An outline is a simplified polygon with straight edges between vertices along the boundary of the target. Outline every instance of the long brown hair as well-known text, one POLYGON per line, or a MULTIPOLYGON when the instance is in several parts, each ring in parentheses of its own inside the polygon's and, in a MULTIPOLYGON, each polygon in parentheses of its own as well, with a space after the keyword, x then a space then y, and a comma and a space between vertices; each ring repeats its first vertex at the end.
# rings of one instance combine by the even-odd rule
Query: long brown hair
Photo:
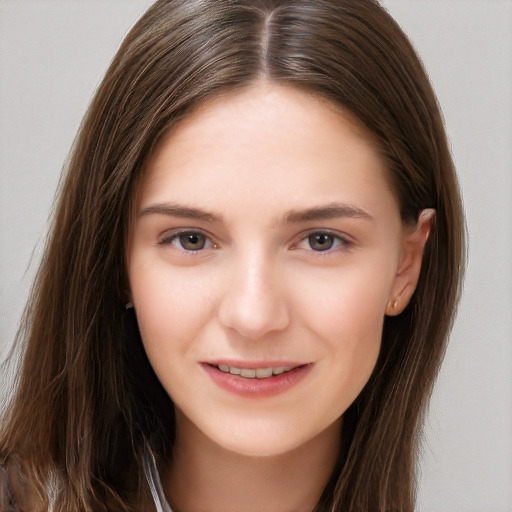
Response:
POLYGON ((385 319, 380 356, 369 383, 344 416, 345 450, 317 508, 323 511, 413 511, 415 460, 420 423, 442 358, 457 301, 463 265, 464 240, 463 217, 458 186, 438 105, 425 71, 406 36, 376 0, 158 0, 127 35, 94 98, 76 140, 59 197, 52 230, 19 337, 27 343, 17 390, 3 417, 0 438, 0 461, 7 469, 21 508, 47 511, 50 494, 56 511, 135 511, 149 504, 148 487, 142 469, 142 457, 148 445, 160 461, 170 456, 175 428, 172 403, 153 373, 142 348, 135 318, 123 305, 127 298, 125 249, 134 189, 150 152, 162 135, 202 102, 231 89, 244 87, 261 78, 306 89, 354 113, 373 133, 398 198, 404 222, 414 222, 422 208, 436 209, 436 226, 426 247, 420 280, 410 304, 401 315, 385 319))

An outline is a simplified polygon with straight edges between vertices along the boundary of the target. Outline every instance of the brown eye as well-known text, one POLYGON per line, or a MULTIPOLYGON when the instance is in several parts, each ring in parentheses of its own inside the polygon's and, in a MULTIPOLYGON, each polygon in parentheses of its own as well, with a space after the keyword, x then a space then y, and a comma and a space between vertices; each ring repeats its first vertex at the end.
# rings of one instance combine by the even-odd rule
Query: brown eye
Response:
POLYGON ((330 249, 334 246, 335 241, 335 237, 327 233, 315 233, 307 237, 310 246, 312 250, 317 251, 326 251, 330 249))
POLYGON ((171 246, 180 251, 193 253, 198 252, 215 247, 215 246, 210 237, 200 231, 181 231, 164 237, 157 243, 161 246, 171 246))
POLYGON ((206 246, 207 239, 203 234, 194 232, 189 233, 182 233, 176 237, 179 244, 183 250, 190 251, 198 251, 204 249, 206 246))

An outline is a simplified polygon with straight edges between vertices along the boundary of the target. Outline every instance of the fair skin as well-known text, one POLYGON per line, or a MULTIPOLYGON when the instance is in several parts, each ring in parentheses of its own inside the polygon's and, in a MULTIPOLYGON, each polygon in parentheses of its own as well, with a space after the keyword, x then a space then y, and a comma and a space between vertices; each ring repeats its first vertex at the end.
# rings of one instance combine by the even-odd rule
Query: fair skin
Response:
POLYGON ((424 245, 430 229, 431 212, 420 215, 417 227, 404 226, 384 165, 365 129, 350 116, 303 91, 262 81, 239 92, 220 97, 197 110, 163 139, 150 159, 137 192, 136 210, 128 251, 128 271, 131 295, 145 349, 154 371, 176 406, 177 434, 174 457, 162 475, 165 491, 175 510, 215 512, 299 512, 312 510, 334 467, 339 447, 342 416, 369 379, 379 352, 384 316, 399 314, 409 301, 417 282, 424 245))

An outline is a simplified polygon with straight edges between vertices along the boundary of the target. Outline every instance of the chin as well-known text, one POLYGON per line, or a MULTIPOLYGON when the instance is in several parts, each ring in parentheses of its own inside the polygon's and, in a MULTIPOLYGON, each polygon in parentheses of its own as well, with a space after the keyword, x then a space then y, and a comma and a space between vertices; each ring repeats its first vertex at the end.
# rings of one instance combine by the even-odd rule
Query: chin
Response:
POLYGON ((276 457, 296 450, 321 436, 322 432, 326 432, 330 429, 323 429, 299 432, 295 422, 287 421, 283 424, 274 422, 256 422, 256 424, 242 426, 238 423, 238 428, 223 429, 219 432, 214 433, 210 438, 223 449, 246 457, 276 457))
POLYGON ((270 440, 264 439, 253 440, 244 439, 237 443, 236 440, 229 440, 229 442, 224 443, 220 446, 229 451, 240 456, 253 457, 277 457, 293 451, 303 444, 299 442, 291 444, 289 439, 285 440, 273 439, 270 440))

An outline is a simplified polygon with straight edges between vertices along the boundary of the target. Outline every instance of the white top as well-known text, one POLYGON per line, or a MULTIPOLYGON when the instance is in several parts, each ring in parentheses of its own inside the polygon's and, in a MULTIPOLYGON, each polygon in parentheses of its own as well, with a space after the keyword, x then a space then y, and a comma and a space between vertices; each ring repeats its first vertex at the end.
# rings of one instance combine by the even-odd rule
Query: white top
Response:
POLYGON ((144 470, 155 504, 157 512, 173 512, 165 496, 162 486, 156 463, 154 456, 151 451, 147 450, 144 459, 144 470))

